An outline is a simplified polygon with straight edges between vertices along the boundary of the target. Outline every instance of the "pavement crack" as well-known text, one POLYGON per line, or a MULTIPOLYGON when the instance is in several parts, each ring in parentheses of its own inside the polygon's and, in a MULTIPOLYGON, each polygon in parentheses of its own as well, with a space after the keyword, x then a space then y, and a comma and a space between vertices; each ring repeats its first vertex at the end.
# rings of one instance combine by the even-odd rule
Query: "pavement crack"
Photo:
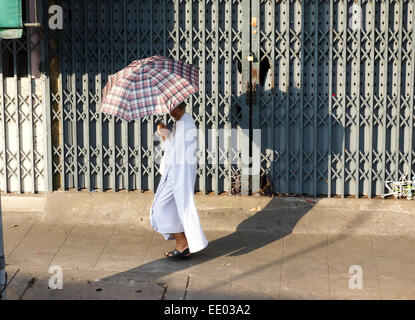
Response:
POLYGON ((19 240, 17 244, 13 249, 8 256, 9 258, 12 257, 17 248, 18 248, 23 241, 30 232, 39 221, 40 220, 35 220, 28 229, 25 233, 23 237, 19 240))
POLYGON ((186 300, 189 286, 190 280, 190 275, 187 276, 186 286, 184 291, 183 300, 186 300))
POLYGON ((332 299, 332 293, 330 281, 331 281, 330 272, 330 237, 328 232, 327 234, 327 263, 328 281, 328 289, 329 299, 332 299))
POLYGON ((383 293, 382 286, 380 278, 379 269, 379 265, 378 260, 374 246, 372 237, 369 235, 370 242, 371 244, 371 248, 375 259, 376 273, 379 287, 380 297, 382 301, 383 299, 383 293))
POLYGON ((168 288, 168 284, 166 283, 159 283, 158 285, 164 288, 164 290, 160 300, 166 300, 166 297, 168 288))
POLYGON ((19 268, 18 266, 16 271, 10 279, 9 281, 8 279, 8 282, 6 286, 8 286, 14 279, 21 269, 20 270, 20 266, 19 268))
POLYGON ((280 261, 281 261, 280 268, 280 281, 279 292, 278 297, 281 297, 282 288, 283 274, 283 265, 285 249, 285 237, 283 237, 282 240, 282 247, 280 261))
POLYGON ((19 300, 22 300, 23 296, 24 296, 28 289, 32 288, 34 285, 39 279, 34 277, 32 277, 28 282, 26 286, 26 287, 21 295, 20 294, 19 300))
POLYGON ((99 255, 94 265, 94 267, 96 267, 102 256, 105 250, 108 246, 110 242, 117 230, 118 226, 116 225, 115 225, 112 231, 110 236, 106 242, 99 255))
POLYGON ((52 263, 52 262, 58 254, 69 237, 72 233, 74 229, 77 225, 78 224, 74 224, 68 233, 65 237, 65 238, 62 242, 57 250, 49 262, 48 266, 49 265, 53 264, 52 263))
POLYGON ((153 234, 151 239, 149 243, 141 260, 141 263, 144 264, 146 258, 150 247, 151 247, 151 245, 155 237, 156 232, 154 231, 153 230, 153 234))

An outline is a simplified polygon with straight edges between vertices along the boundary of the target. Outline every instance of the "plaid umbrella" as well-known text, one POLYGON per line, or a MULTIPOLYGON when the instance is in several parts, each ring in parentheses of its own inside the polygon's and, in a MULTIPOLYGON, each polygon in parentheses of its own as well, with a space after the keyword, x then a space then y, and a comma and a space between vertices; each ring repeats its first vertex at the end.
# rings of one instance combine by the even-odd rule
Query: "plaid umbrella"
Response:
POLYGON ((168 113, 192 94, 198 91, 198 74, 199 68, 190 64, 161 56, 154 56, 147 58, 133 61, 132 63, 112 76, 104 88, 103 93, 101 112, 113 115, 119 117, 128 121, 150 115, 157 114, 168 113))

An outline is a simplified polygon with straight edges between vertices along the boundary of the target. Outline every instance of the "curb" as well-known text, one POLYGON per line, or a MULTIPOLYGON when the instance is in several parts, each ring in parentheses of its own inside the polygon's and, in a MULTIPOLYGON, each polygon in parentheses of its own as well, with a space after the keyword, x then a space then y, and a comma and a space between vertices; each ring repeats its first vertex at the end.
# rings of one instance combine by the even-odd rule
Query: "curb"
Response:
MULTIPOLYGON (((415 235, 415 202, 404 199, 315 198, 303 197, 272 197, 216 195, 195 195, 195 199, 203 229, 209 230, 266 232, 324 234, 328 233, 339 234, 407 235, 411 236, 415 235)), ((43 195, 2 195, 1 200, 2 210, 9 212, 38 212, 41 220, 45 222, 63 224, 98 224, 102 225, 121 224, 137 225, 151 229, 149 218, 149 211, 154 198, 154 193, 100 192, 85 192, 57 191, 43 195)))
POLYGON ((1 210, 9 212, 40 212, 44 210, 46 205, 47 199, 46 195, 42 194, 3 194, 3 192, 0 196, 1 204, 1 210))

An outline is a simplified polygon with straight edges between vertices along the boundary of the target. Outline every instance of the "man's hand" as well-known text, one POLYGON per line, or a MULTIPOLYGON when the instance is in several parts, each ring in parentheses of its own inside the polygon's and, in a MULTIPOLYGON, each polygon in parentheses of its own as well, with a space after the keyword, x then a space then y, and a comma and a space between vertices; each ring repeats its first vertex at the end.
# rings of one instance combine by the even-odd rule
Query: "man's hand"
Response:
POLYGON ((163 141, 166 139, 167 136, 168 138, 170 133, 167 126, 162 122, 160 122, 157 126, 157 130, 158 134, 162 137, 163 141))

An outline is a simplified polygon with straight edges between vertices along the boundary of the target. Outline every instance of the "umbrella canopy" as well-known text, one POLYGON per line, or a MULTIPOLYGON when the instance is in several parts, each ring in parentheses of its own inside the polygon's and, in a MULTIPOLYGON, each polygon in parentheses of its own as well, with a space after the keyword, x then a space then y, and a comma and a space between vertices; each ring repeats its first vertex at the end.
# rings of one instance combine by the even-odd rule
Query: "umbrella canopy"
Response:
POLYGON ((113 115, 129 121, 150 115, 168 113, 192 94, 198 91, 198 80, 199 68, 193 65, 161 56, 155 56, 147 58, 133 61, 132 63, 112 76, 104 88, 102 93, 103 95, 101 112, 113 115))

